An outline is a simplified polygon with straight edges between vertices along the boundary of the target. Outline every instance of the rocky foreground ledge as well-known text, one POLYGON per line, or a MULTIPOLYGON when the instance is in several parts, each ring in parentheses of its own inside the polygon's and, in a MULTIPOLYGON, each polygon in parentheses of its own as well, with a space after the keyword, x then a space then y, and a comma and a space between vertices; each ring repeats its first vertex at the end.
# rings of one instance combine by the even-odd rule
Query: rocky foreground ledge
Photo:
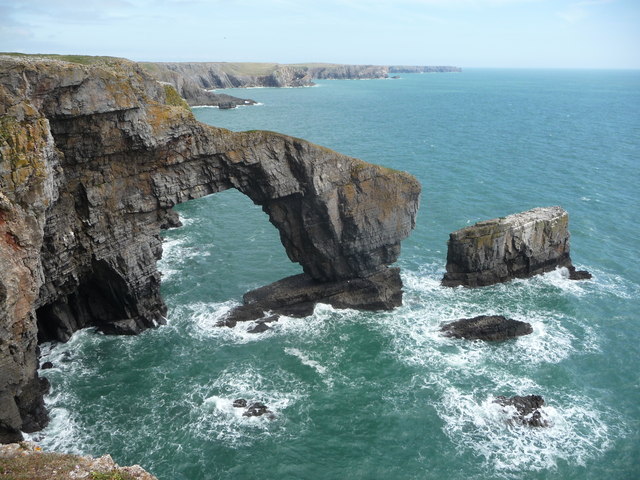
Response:
POLYGON ((463 286, 472 287, 485 286, 509 281, 516 278, 525 278, 551 271, 559 267, 567 268, 572 279, 587 279, 592 277, 587 271, 576 271, 570 257, 570 237, 568 227, 569 217, 566 211, 557 205, 553 207, 538 208, 505 217, 478 222, 474 225, 451 233, 448 246, 446 273, 442 281, 443 286, 463 286))
POLYGON ((70 480, 74 479, 99 480, 158 480, 155 476, 151 475, 138 465, 121 467, 114 462, 110 455, 106 455, 96 458, 66 454, 43 452, 41 448, 32 442, 21 442, 5 445, 0 445, 0 478, 12 479, 47 480, 70 480))
MULTIPOLYGON (((233 187, 260 205, 278 231, 290 259, 301 264, 306 275, 317 284, 386 279, 387 266, 398 258, 401 242, 414 227, 421 185, 411 175, 360 161, 299 139, 264 131, 236 133, 198 123, 172 87, 158 83, 136 64, 119 58, 87 65, 49 59, 0 56, 0 277, 0 443, 20 440, 21 431, 36 431, 48 422, 41 398, 46 387, 37 376, 37 341, 66 340, 78 329, 92 325, 109 332, 136 333, 164 322, 166 307, 160 295, 160 275, 155 264, 162 254, 161 228, 179 225, 173 205, 233 187)), ((401 298, 401 282, 394 287, 395 303, 379 303, 389 309, 401 298)), ((389 295, 387 283, 379 290, 389 295)))

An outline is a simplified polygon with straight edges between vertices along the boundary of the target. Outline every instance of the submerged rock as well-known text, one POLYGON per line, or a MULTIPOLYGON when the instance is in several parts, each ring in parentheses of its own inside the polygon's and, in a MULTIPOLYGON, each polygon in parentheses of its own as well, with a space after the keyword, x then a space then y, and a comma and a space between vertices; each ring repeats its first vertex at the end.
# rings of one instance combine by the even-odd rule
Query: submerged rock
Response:
POLYGON ((483 315, 471 318, 462 319, 443 325, 441 329, 445 336, 473 340, 477 339, 489 341, 500 341, 532 333, 533 329, 529 323, 511 319, 501 316, 492 315, 492 316, 483 315))
POLYGON ((516 414, 511 418, 510 422, 531 427, 549 427, 549 422, 543 418, 539 409, 545 405, 543 397, 536 395, 530 395, 526 396, 515 396, 511 397, 499 396, 494 399, 494 402, 504 407, 510 406, 515 408, 516 414))
MULTIPOLYGON (((538 208, 505 217, 479 222, 472 226, 451 233, 448 245, 446 272, 441 285, 475 287, 504 282, 517 278, 524 278, 550 271, 560 267, 564 267, 575 270, 572 265, 569 249, 568 215, 566 211, 557 207, 538 208)), ((576 272, 571 278, 579 279, 587 278, 588 272, 576 272)))
POLYGON ((233 407, 238 408, 246 408, 246 410, 241 414, 246 417, 254 417, 266 415, 271 420, 275 419, 275 415, 270 411, 266 405, 261 402, 253 402, 249 404, 246 399, 241 399, 234 400, 233 407))
POLYGON ((269 411, 267 406, 260 402, 254 402, 248 406, 246 411, 243 414, 243 416, 252 417, 257 416, 261 416, 265 414, 273 413, 269 411))

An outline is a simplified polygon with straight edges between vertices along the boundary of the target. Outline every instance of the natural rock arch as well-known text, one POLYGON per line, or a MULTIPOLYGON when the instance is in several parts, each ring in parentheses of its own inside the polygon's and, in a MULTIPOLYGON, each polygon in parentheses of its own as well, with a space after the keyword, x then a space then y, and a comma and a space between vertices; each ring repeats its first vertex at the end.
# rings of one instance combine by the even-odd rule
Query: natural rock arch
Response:
POLYGON ((334 282, 335 288, 348 288, 361 279, 369 279, 368 290, 399 254, 400 242, 414 226, 420 187, 413 176, 356 160, 298 139, 268 132, 235 133, 197 123, 188 108, 168 105, 166 88, 148 77, 134 64, 124 61, 90 67, 56 61, 0 58, 0 261, 7 280, 2 282, 6 297, 0 308, 0 363, 8 374, 0 377, 0 439, 13 439, 29 417, 29 429, 43 424, 47 418, 33 418, 33 412, 42 412, 41 389, 28 387, 37 383, 36 356, 37 317, 42 338, 66 339, 77 328, 96 323, 115 332, 132 333, 163 322, 166 309, 159 292, 160 276, 155 265, 162 252, 160 229, 175 224, 174 204, 235 187, 262 207, 278 230, 289 257, 302 265, 312 283, 334 282))

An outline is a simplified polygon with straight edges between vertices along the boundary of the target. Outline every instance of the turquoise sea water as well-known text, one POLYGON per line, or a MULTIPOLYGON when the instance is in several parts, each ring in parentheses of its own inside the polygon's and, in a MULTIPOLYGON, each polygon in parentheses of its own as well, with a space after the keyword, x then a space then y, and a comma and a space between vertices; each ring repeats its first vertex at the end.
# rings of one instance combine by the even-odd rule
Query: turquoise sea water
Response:
POLYGON ((228 93, 257 99, 262 105, 226 111, 209 108, 194 109, 199 120, 234 130, 269 129, 301 137, 356 157, 413 173, 424 188, 416 231, 403 244, 404 305, 392 312, 364 313, 319 306, 309 319, 283 319, 264 335, 248 335, 246 323, 232 329, 215 327, 215 322, 249 290, 302 270, 288 260, 277 234, 260 208, 233 190, 178 206, 185 226, 165 233, 163 293, 169 306, 168 325, 135 337, 107 337, 88 330, 77 333, 66 345, 43 345, 44 356, 57 367, 43 372, 54 385, 47 402, 54 418, 40 440, 44 447, 96 455, 110 453, 121 464, 139 463, 163 480, 232 479, 640 479, 640 279, 637 217, 640 205, 640 71, 469 70, 459 74, 403 75, 401 80, 323 81, 313 88, 242 90, 228 93), (539 277, 476 290, 440 288, 439 283, 444 271, 448 233, 477 221, 548 205, 561 205, 569 212, 573 263, 594 273, 592 281, 572 282, 560 270, 539 277), (438 332, 441 322, 480 314, 502 314, 532 323, 534 334, 496 345, 443 338, 438 332), (544 414, 553 426, 544 430, 507 425, 503 411, 490 401, 495 395, 540 394, 547 400, 544 414), (236 397, 262 401, 275 413, 275 420, 243 417, 231 404, 236 397))

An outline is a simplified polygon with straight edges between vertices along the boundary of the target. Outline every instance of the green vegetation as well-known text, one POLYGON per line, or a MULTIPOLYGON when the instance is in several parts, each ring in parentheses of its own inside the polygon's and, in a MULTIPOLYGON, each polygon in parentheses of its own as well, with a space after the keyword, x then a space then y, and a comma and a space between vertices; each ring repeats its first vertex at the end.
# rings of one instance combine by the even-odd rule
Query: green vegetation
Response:
POLYGON ((15 57, 38 58, 43 58, 63 61, 80 64, 87 65, 110 63, 125 61, 127 60, 123 58, 104 56, 72 55, 46 54, 27 54, 15 52, 0 52, 0 55, 12 56, 15 57))
POLYGON ((68 480, 68 473, 74 469, 77 464, 78 459, 76 456, 50 453, 39 453, 37 454, 19 456, 12 458, 0 458, 0 477, 3 480, 68 480))
POLYGON ((90 480, 135 480, 130 475, 121 472, 117 470, 113 470, 109 472, 90 472, 90 480))
POLYGON ((165 92, 166 102, 167 105, 181 107, 189 111, 190 111, 190 108, 186 101, 181 97, 173 86, 168 84, 163 84, 165 92))

